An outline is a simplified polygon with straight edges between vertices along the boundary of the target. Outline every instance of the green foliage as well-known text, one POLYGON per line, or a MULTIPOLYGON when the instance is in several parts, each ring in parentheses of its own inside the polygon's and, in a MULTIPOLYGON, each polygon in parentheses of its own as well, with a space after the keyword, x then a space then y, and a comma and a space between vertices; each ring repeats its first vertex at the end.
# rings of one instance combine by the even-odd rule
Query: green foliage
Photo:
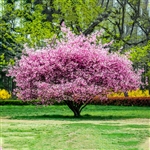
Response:
POLYGON ((4 105, 16 105, 14 106, 21 105, 27 105, 27 103, 24 103, 20 100, 10 100, 6 99, 8 100, 0 100, 0 104, 1 106, 4 105))
POLYGON ((7 63, 5 59, 4 53, 3 52, 0 56, 0 67, 5 66, 7 63))
POLYGON ((3 67, 8 65, 9 64, 14 64, 14 61, 11 57, 8 62, 7 60, 6 62, 5 55, 3 52, 0 56, 0 68, 4 68, 3 67))
POLYGON ((20 22, 20 26, 17 26, 15 30, 15 31, 20 34, 16 37, 16 41, 23 44, 27 43, 28 45, 32 47, 43 46, 44 42, 43 40, 48 39, 52 37, 54 33, 53 34, 51 23, 46 21, 46 15, 42 14, 43 8, 43 6, 39 4, 33 6, 33 4, 25 4, 21 6, 24 7, 20 10, 17 10, 19 16, 20 22))
POLYGON ((139 67, 144 69, 144 71, 143 75, 146 81, 143 81, 147 84, 149 91, 150 94, 150 41, 148 41, 147 45, 143 46, 137 46, 132 48, 131 51, 130 55, 131 59, 133 62, 135 66, 135 67, 139 67))
MULTIPOLYGON (((37 47, 44 46, 44 39, 48 39, 52 37, 53 33, 51 23, 46 21, 46 15, 42 14, 43 8, 43 6, 39 4, 35 4, 34 5, 35 1, 30 1, 30 3, 28 3, 24 1, 10 1, 12 2, 1 3, 1 9, 0 16, 1 14, 0 21, 0 29, 1 27, 0 34, 0 83, 0 87, 3 88, 7 85, 6 81, 10 80, 5 76, 5 72, 1 71, 9 64, 14 64, 15 62, 15 57, 20 58, 24 44, 26 44, 31 47, 37 47)), ((9 82, 8 85, 10 84, 9 82)))
POLYGON ((114 40, 114 42, 111 48, 111 50, 115 51, 123 47, 123 50, 134 46, 143 43, 145 44, 149 38, 149 17, 146 4, 142 1, 140 4, 138 0, 126 1, 125 0, 121 1, 117 1, 111 0, 113 1, 102 0, 104 1, 90 0, 86 1, 80 0, 75 1, 73 0, 55 0, 50 3, 49 4, 46 0, 48 6, 52 8, 52 9, 53 10, 48 13, 53 16, 52 17, 51 21, 53 21, 57 28, 63 20, 67 26, 71 27, 73 31, 77 33, 81 32, 87 35, 96 30, 104 29, 105 31, 102 40, 103 43, 106 43, 112 40, 114 40), (139 11, 141 9, 142 13, 139 11))
POLYGON ((136 63, 140 63, 141 65, 144 64, 148 64, 146 65, 150 66, 150 41, 146 44, 148 45, 142 46, 137 46, 132 48, 131 50, 130 57, 131 55, 131 60, 136 63))
POLYGON ((76 1, 72 0, 55 0, 53 1, 54 9, 59 13, 54 13, 53 16, 53 21, 58 24, 62 21, 60 20, 65 20, 65 24, 68 26, 72 27, 72 29, 76 32, 78 32, 86 30, 91 23, 92 22, 94 21, 103 10, 99 4, 98 4, 97 0, 92 0, 86 1, 80 0, 76 1))
POLYGON ((41 46, 43 46, 44 42, 45 41, 42 40, 47 39, 52 37, 54 33, 53 34, 51 23, 46 21, 46 15, 42 14, 43 8, 43 6, 39 4, 32 4, 35 2, 30 3, 18 2, 13 1, 12 3, 5 3, 0 7, 3 7, 1 12, 0 23, 1 30, 0 31, 0 54, 1 58, 0 63, 7 65, 10 61, 12 64, 12 59, 14 59, 14 57, 20 57, 21 53, 22 53, 23 45, 26 44, 32 47, 41 46), (15 7, 18 3, 19 7, 15 7))
POLYGON ((145 41, 141 41, 141 39, 146 38, 146 41, 149 37, 149 30, 148 31, 149 23, 147 7, 144 2, 140 4, 138 0, 124 1, 110 1, 102 0, 104 1, 90 0, 86 1, 82 0, 76 0, 78 1, 70 0, 52 0, 54 1, 45 0, 43 1, 33 0, 31 1, 21 1, 18 8, 14 8, 17 2, 13 2, 5 5, 3 13, 3 16, 5 16, 5 20, 2 21, 5 25, 6 21, 13 31, 14 36, 9 36, 12 34, 7 34, 8 38, 12 37, 10 38, 18 44, 27 43, 32 47, 37 46, 43 46, 43 39, 51 38, 55 32, 60 33, 59 27, 61 22, 64 21, 66 25, 71 27, 73 31, 77 33, 82 32, 86 34, 89 34, 95 30, 104 29, 105 31, 103 42, 105 43, 105 40, 109 41, 114 40, 113 51, 121 47, 127 48, 145 41), (141 31, 143 34, 137 36, 137 26, 142 29, 141 31), (16 22, 18 22, 18 27, 14 26, 16 22), (142 13, 140 13, 138 8, 142 9, 142 13), (147 37, 144 36, 148 35, 147 37))

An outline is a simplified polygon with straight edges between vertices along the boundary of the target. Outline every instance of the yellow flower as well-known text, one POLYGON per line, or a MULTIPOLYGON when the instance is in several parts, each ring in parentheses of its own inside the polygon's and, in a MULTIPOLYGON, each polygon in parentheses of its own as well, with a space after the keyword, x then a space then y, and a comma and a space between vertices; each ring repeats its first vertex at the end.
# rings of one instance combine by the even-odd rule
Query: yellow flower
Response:
POLYGON ((7 99, 11 98, 11 93, 10 95, 8 91, 4 89, 0 89, 0 99, 7 99))
MULTIPOLYGON (((150 91, 146 90, 143 91, 139 89, 137 90, 128 91, 128 96, 131 97, 150 97, 149 92, 150 91)), ((123 92, 115 93, 116 92, 113 93, 108 95, 108 97, 124 97, 124 93, 123 92)))

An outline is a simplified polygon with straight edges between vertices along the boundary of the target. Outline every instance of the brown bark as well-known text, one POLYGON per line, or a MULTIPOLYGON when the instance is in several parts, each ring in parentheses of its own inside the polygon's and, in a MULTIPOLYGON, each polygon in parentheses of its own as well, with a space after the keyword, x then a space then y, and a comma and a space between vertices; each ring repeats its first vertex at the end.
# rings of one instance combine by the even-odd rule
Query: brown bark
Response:
POLYGON ((79 103, 73 102, 75 101, 71 101, 67 100, 69 101, 66 100, 65 102, 69 108, 73 111, 74 115, 74 117, 78 117, 77 118, 81 116, 81 113, 82 109, 88 104, 79 103))

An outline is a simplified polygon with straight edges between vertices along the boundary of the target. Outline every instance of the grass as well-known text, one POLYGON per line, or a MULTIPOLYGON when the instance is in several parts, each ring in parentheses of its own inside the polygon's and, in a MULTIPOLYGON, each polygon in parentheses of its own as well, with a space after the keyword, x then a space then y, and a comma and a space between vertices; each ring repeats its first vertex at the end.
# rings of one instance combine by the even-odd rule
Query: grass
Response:
POLYGON ((89 105, 83 110, 81 118, 74 118, 73 113, 69 110, 67 106, 61 106, 56 106, 41 107, 29 106, 0 106, 1 128, 1 133, 0 137, 1 141, 0 145, 6 150, 53 150, 57 149, 62 150, 75 150, 73 149, 82 150, 86 149, 91 150, 136 150, 140 149, 145 148, 143 144, 150 136, 149 130, 150 128, 149 120, 150 116, 150 111, 149 107, 136 107, 114 106, 101 106, 89 105))

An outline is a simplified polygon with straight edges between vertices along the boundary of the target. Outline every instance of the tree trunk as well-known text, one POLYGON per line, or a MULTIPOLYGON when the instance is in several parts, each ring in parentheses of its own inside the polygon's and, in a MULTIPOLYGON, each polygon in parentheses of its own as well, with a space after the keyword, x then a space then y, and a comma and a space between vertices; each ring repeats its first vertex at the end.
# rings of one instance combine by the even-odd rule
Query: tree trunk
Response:
POLYGON ((80 112, 77 108, 77 110, 74 110, 73 113, 74 113, 74 117, 78 118, 79 116, 80 118, 80 112))
POLYGON ((77 103, 73 101, 65 101, 65 102, 69 108, 73 111, 74 115, 74 117, 78 117, 76 118, 80 117, 80 114, 82 110, 87 104, 79 103, 77 103))
POLYGON ((127 97, 128 97, 128 92, 124 92, 124 96, 127 97))

